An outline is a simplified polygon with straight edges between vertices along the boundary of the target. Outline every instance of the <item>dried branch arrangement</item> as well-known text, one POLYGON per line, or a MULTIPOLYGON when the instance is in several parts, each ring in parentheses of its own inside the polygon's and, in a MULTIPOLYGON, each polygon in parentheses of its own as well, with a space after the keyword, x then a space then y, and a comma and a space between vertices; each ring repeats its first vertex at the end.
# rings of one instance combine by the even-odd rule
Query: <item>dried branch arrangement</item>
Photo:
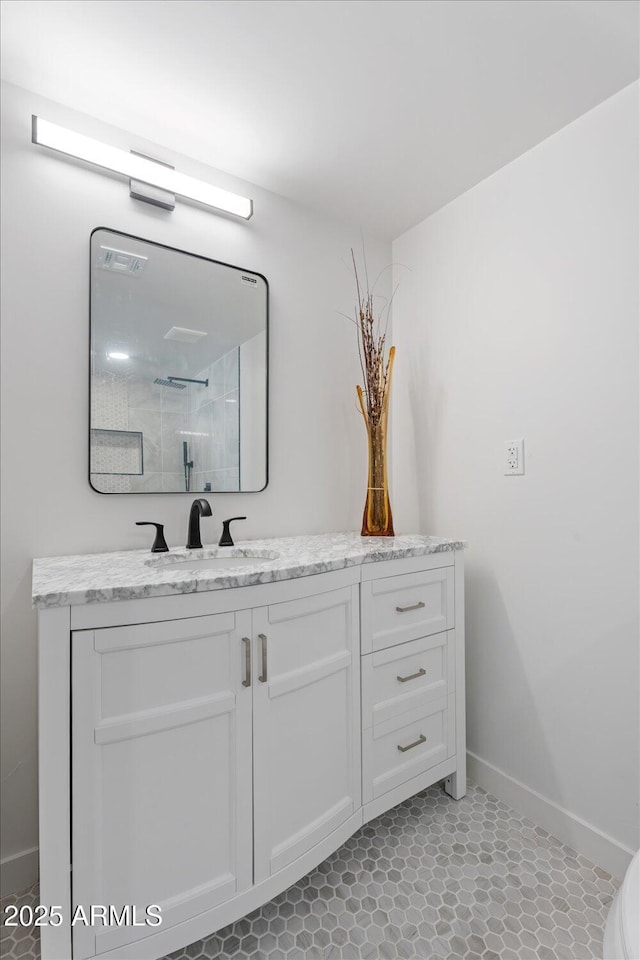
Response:
POLYGON ((367 431, 368 447, 368 484, 361 531, 362 536, 394 536, 393 522, 389 498, 387 471, 387 425, 389 397, 395 350, 393 345, 386 352, 386 344, 388 321, 388 306, 386 320, 375 316, 373 297, 369 284, 365 265, 366 291, 361 289, 354 253, 351 249, 357 296, 356 319, 359 355, 364 382, 364 390, 359 384, 356 388, 359 403, 367 431))
POLYGON ((358 330, 358 345, 360 361, 365 387, 356 386, 360 408, 366 424, 373 426, 381 422, 386 409, 396 347, 391 347, 385 359, 385 351, 388 319, 383 323, 380 315, 377 319, 374 312, 373 297, 367 280, 367 290, 362 292, 353 249, 351 253, 357 292, 356 323, 358 330))

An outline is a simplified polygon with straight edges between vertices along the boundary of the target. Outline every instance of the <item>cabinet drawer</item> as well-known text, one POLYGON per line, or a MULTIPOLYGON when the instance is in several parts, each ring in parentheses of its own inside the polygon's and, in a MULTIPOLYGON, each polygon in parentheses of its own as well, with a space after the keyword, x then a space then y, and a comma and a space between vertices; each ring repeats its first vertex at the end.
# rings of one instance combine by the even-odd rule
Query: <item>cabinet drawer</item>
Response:
POLYGON ((452 694, 429 703, 363 731, 363 801, 368 802, 382 795, 454 755, 455 747, 454 695, 452 694))
POLYGON ((362 652, 368 653, 448 630, 454 626, 454 574, 452 566, 380 579, 362 583, 361 590, 362 652))
POLYGON ((362 657, 362 726, 367 728, 414 710, 424 704, 446 696, 455 689, 455 631, 448 631, 437 635, 416 640, 362 657))

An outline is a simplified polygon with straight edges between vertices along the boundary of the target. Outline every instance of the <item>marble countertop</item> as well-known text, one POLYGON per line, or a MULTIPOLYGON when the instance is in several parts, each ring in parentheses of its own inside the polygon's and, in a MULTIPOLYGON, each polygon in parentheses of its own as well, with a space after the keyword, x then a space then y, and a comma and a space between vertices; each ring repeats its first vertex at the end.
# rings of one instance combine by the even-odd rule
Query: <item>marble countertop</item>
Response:
POLYGON ((36 608, 86 604, 200 592, 286 580, 330 571, 370 562, 418 556, 464 548, 466 542, 419 535, 372 538, 363 538, 357 533, 327 534, 243 541, 228 549, 210 545, 194 552, 176 548, 165 554, 151 554, 149 550, 142 550, 34 559, 33 564, 32 602, 36 608), (192 561, 209 557, 229 557, 232 561, 226 569, 223 562, 215 569, 195 569, 186 562, 183 569, 166 569, 166 565, 183 560, 192 561), (237 558, 247 557, 246 563, 237 558))

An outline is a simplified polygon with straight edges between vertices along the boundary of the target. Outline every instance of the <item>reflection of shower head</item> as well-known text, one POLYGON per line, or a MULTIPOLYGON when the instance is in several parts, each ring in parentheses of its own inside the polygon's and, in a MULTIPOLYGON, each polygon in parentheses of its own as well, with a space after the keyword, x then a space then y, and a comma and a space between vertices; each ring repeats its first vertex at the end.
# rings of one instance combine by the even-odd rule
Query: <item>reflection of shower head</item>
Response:
POLYGON ((203 380, 201 379, 197 379, 174 376, 169 375, 167 378, 173 385, 173 382, 176 381, 186 384, 187 383, 202 385, 208 388, 209 382, 208 378, 203 380))
POLYGON ((168 387, 172 387, 176 389, 181 389, 181 390, 186 388, 186 384, 173 382, 172 380, 168 379, 155 378, 154 383, 163 386, 168 387))

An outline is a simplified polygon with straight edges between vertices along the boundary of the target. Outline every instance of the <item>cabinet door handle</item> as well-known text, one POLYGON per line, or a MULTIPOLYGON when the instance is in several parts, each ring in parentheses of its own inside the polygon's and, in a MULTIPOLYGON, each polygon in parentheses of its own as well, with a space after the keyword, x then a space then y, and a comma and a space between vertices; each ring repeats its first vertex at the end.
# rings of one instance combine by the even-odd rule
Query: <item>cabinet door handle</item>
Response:
POLYGON ((427 738, 421 734, 417 740, 406 746, 398 745, 397 749, 401 752, 405 752, 415 747, 420 745, 425 742, 427 738))
POLYGON ((261 633, 257 635, 261 642, 262 666, 262 673, 258 676, 259 681, 263 683, 267 682, 268 677, 267 670, 267 636, 261 633))
POLYGON ((396 606, 396 610, 398 613, 402 613, 424 608, 426 603, 419 601, 418 603, 411 605, 403 607, 399 606, 396 606))
POLYGON ((424 668, 420 668, 418 671, 412 674, 405 677, 397 676, 397 680, 402 683, 406 682, 411 680, 425 675, 426 671, 424 668))
POLYGON ((245 646, 245 677, 242 681, 242 685, 246 687, 251 686, 251 643, 250 638, 242 637, 242 642, 245 646))

